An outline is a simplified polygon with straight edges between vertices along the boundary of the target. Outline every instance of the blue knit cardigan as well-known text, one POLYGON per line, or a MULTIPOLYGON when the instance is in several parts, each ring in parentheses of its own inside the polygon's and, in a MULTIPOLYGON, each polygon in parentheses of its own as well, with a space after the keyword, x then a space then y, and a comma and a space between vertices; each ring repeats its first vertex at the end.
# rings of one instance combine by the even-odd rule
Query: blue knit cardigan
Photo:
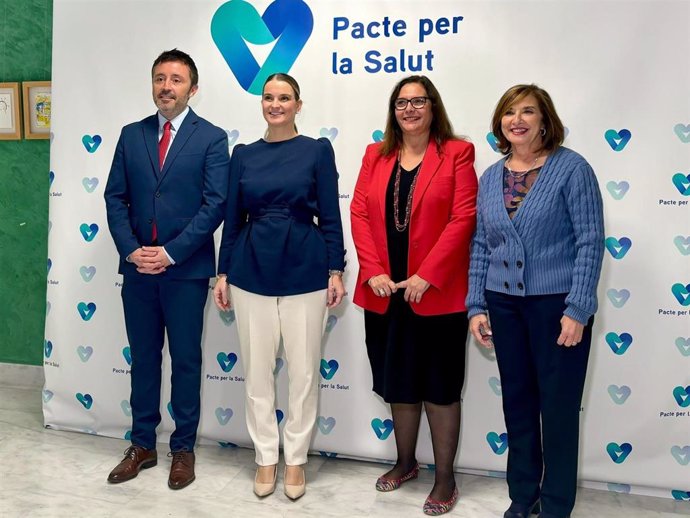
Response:
POLYGON ((467 298, 468 317, 488 312, 484 292, 488 290, 516 296, 523 296, 567 293, 565 315, 585 324, 598 308, 596 292, 604 254, 604 235, 602 198, 594 172, 585 159, 574 151, 562 147, 549 155, 536 180, 512 220, 508 216, 503 199, 503 174, 505 158, 490 166, 480 178, 477 206, 477 226, 472 244, 469 277, 469 290, 467 298))

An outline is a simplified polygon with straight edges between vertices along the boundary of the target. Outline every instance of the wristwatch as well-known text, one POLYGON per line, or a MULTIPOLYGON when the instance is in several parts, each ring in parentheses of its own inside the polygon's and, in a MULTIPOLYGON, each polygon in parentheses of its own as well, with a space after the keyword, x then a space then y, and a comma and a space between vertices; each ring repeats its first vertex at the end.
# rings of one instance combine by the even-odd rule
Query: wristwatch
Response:
POLYGON ((331 276, 336 276, 341 277, 343 276, 343 272, 342 270, 338 270, 332 269, 328 271, 330 277, 331 276))

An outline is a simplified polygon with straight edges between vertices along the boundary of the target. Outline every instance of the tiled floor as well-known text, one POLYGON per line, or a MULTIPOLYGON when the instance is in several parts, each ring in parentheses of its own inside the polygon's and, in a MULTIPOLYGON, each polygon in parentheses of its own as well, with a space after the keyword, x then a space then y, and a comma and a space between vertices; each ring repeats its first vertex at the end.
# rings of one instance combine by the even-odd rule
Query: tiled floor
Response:
MULTIPOLYGON (((42 427, 41 396, 38 389, 0 387, 0 517, 67 517, 71 518, 128 517, 191 517, 198 518, 257 517, 423 517, 421 506, 431 486, 433 474, 424 469, 418 481, 412 482, 393 493, 377 493, 373 487, 376 477, 386 469, 380 464, 310 456, 307 472, 307 495, 295 502, 290 502, 280 490, 261 501, 252 494, 252 484, 254 472, 253 450, 205 446, 197 447, 197 481, 181 491, 171 491, 166 487, 169 459, 162 455, 157 467, 144 471, 134 480, 120 485, 108 485, 105 479, 127 445, 124 441, 80 434, 47 430, 42 427)), ((573 518, 670 518, 690 515, 690 503, 671 500, 581 489, 573 518)), ((457 474, 457 479, 462 496, 455 508, 448 516, 472 518, 500 517, 508 504, 505 482, 500 479, 457 474)))

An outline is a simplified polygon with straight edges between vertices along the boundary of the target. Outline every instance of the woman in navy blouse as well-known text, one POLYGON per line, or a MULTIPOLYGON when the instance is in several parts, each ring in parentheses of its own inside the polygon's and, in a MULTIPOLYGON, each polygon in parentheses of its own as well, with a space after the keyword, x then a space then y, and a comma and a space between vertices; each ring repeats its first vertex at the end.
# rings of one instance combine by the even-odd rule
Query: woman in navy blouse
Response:
POLYGON ((590 347, 593 316, 597 308, 596 292, 602 264, 604 240, 602 201, 594 171, 582 156, 562 146, 565 131, 548 93, 535 85, 515 85, 500 98, 492 119, 492 129, 501 152, 507 156, 488 168, 480 179, 477 212, 477 227, 472 246, 467 303, 471 334, 486 348, 494 344, 501 380, 503 407, 508 437, 507 479, 511 504, 503 518, 523 518, 542 509, 541 518, 565 518, 570 515, 576 496, 580 408, 590 347))
POLYGON ((280 340, 282 336, 289 379, 289 408, 284 429, 285 480, 284 491, 289 498, 296 499, 304 495, 306 483, 303 469, 317 414, 321 341, 329 308, 337 307, 343 296, 344 248, 334 153, 328 138, 315 140, 298 134, 294 119, 302 105, 298 83, 288 74, 274 74, 267 79, 262 94, 263 115, 268 125, 265 137, 247 146, 236 145, 231 159, 229 189, 214 297, 217 306, 225 312, 234 307, 245 374, 247 427, 255 447, 257 467, 253 491, 260 497, 274 492, 279 458, 279 430, 275 408, 274 371, 280 340))

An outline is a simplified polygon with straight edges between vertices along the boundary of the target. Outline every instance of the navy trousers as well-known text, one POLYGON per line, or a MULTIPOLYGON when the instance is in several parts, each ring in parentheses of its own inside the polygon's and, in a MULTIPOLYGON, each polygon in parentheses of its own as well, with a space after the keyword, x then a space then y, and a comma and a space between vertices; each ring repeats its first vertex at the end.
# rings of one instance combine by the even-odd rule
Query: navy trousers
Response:
POLYGON ((527 506, 540 499, 544 516, 559 518, 568 517, 576 501, 579 434, 579 416, 591 342, 592 317, 585 328, 581 343, 570 348, 557 344, 567 294, 519 297, 486 291, 486 298, 501 381, 503 408, 508 437, 507 480, 511 502, 527 506))
POLYGON ((124 277, 122 292, 126 328, 132 357, 131 374, 132 444, 151 449, 156 448, 156 428, 161 421, 160 408, 162 353, 166 331, 171 360, 172 374, 171 404, 175 422, 175 429, 170 439, 170 451, 193 450, 200 416, 200 393, 202 357, 201 346, 204 309, 208 292, 208 279, 172 280, 163 275, 138 275, 124 277))

